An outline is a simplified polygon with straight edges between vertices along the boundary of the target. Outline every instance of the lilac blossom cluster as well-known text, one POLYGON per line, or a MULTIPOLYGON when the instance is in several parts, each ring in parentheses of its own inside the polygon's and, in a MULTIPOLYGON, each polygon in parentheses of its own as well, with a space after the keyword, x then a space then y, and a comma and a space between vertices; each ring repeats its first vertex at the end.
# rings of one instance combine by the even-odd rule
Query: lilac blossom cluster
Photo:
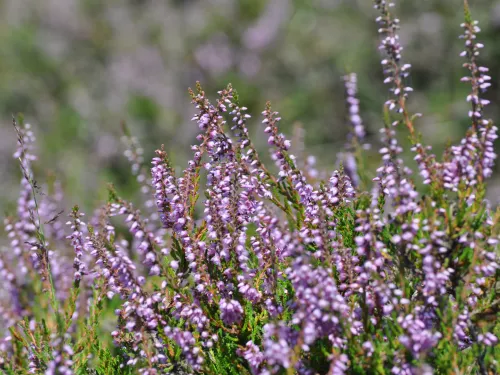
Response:
POLYGON ((0 338, 0 369, 6 373, 65 374, 89 373, 92 366, 110 374, 330 374, 371 373, 418 374, 475 372, 485 374, 498 371, 498 297, 500 212, 485 201, 486 178, 490 176, 496 156, 493 149, 497 128, 483 117, 483 107, 489 103, 481 96, 491 80, 477 61, 482 45, 475 40, 479 29, 466 8, 464 66, 471 74, 463 80, 471 83, 471 127, 460 145, 450 147, 439 162, 415 131, 414 116, 407 110, 409 64, 402 64, 402 47, 398 37, 399 20, 392 16, 393 3, 375 0, 384 56, 382 63, 386 83, 391 84, 386 124, 381 130, 380 166, 373 172, 362 170, 364 130, 355 74, 345 76, 347 116, 351 133, 346 152, 356 160, 334 170, 324 181, 299 166, 306 165, 291 154, 291 142, 278 128, 282 119, 268 102, 261 119, 275 166, 267 168, 250 138, 247 124, 251 118, 232 85, 218 92, 216 102, 211 102, 199 84, 190 93, 196 112, 192 118, 200 130, 191 160, 180 174, 175 171, 163 145, 151 162, 149 180, 138 141, 126 134, 127 156, 145 197, 137 206, 122 198, 111 185, 108 201, 86 220, 76 205, 65 228, 60 221, 63 198, 58 187, 50 194, 41 194, 31 166, 33 133, 22 121, 15 122, 22 179, 17 214, 5 218, 6 246, 0 253, 0 322, 5 329, 0 338), (416 179, 402 157, 403 145, 397 140, 398 124, 405 124, 421 177, 416 179), (114 329, 103 323, 105 316, 112 316, 114 329), (359 177, 372 174, 371 185, 359 177))

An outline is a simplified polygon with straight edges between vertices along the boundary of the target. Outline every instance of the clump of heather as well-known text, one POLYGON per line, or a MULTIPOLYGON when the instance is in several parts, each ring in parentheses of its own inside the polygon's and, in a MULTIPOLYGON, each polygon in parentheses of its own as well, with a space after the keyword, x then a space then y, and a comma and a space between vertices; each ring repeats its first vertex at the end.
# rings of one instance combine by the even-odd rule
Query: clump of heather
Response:
POLYGON ((38 185, 34 177, 34 133, 21 118, 14 120, 22 178, 17 211, 4 220, 8 241, 0 253, 0 321, 3 328, 0 339, 0 370, 7 374, 369 374, 496 373, 500 372, 498 339, 500 210, 485 201, 485 191, 496 157, 493 146, 498 131, 491 120, 484 118, 485 92, 491 84, 487 68, 480 65, 479 27, 466 6, 463 28, 465 83, 470 85, 470 127, 460 144, 450 146, 441 158, 435 156, 418 133, 418 114, 409 110, 412 88, 407 85, 412 66, 404 61, 392 2, 375 0, 385 83, 390 87, 381 134, 380 165, 375 171, 364 170, 365 134, 354 72, 345 76, 347 119, 351 130, 341 165, 324 179, 299 167, 306 164, 291 154, 291 142, 280 130, 281 115, 268 103, 261 117, 274 165, 266 166, 250 138, 247 123, 251 117, 230 84, 212 102, 199 84, 189 92, 196 111, 192 119, 200 129, 191 159, 183 171, 176 172, 163 145, 158 149, 149 167, 144 163, 140 144, 125 130, 126 154, 144 197, 138 204, 126 200, 110 185, 108 202, 86 216, 77 206, 65 214, 64 198, 58 184, 38 185), (418 174, 400 157, 405 146, 412 149, 418 174), (398 142, 397 133, 408 134, 409 144, 398 142))

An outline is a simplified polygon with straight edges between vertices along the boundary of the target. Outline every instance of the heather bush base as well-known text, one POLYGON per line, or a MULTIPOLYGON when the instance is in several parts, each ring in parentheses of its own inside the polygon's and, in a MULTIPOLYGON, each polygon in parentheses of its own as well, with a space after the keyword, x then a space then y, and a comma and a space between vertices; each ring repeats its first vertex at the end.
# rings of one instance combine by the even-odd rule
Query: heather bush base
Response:
POLYGON ((470 84, 470 128, 461 143, 450 147, 440 159, 424 146, 417 131, 419 114, 410 113, 406 105, 412 90, 406 83, 411 66, 402 62, 397 19, 392 15, 390 2, 376 0, 385 81, 390 87, 390 98, 385 104, 380 167, 375 172, 363 169, 364 130, 356 94, 356 74, 345 76, 348 118, 352 130, 339 168, 326 178, 309 163, 303 164, 290 153, 291 142, 278 130, 280 116, 268 104, 262 115, 275 167, 266 168, 248 136, 246 122, 250 118, 231 85, 219 92, 213 105, 199 85, 190 94, 197 111, 193 118, 199 127, 198 145, 192 146, 193 156, 184 171, 176 174, 163 147, 156 152, 149 175, 138 142, 125 131, 126 155, 145 195, 137 206, 121 198, 111 186, 108 201, 88 218, 74 206, 65 227, 60 209, 64 198, 56 182, 39 187, 32 173, 34 135, 21 117, 13 122, 18 135, 17 157, 23 174, 17 212, 4 220, 9 243, 0 253, 1 313, 0 369, 7 374, 296 374, 474 374, 499 373, 498 322, 498 252, 500 211, 484 200, 486 184, 496 157, 493 148, 497 128, 482 116, 488 102, 482 95, 489 85, 488 69, 478 64, 481 45, 476 39, 479 29, 465 5, 464 40, 465 82, 470 84), (416 177, 399 156, 402 150, 396 138, 397 131, 408 135, 420 176, 416 177), (108 311, 114 311, 116 328, 108 332, 108 311))

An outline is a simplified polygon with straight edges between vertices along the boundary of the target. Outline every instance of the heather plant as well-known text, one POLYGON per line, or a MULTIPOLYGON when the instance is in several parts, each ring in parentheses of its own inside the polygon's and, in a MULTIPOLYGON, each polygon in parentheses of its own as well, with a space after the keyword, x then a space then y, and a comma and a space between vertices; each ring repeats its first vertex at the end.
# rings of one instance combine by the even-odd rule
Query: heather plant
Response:
POLYGON ((23 174, 16 213, 5 218, 5 229, 9 242, 0 254, 2 337, 0 343, 0 369, 7 374, 363 374, 492 374, 500 372, 498 338, 499 277, 498 252, 500 211, 485 200, 486 185, 496 157, 493 147, 497 129, 482 113, 488 101, 483 97, 491 79, 479 62, 482 45, 477 39, 479 28, 465 3, 465 20, 463 24, 465 83, 470 85, 470 128, 459 145, 451 145, 441 158, 433 154, 418 132, 418 113, 412 113, 408 106, 412 90, 408 85, 411 66, 404 61, 398 34, 399 24, 388 1, 376 0, 383 71, 390 95, 384 106, 380 168, 372 172, 364 167, 365 132, 357 91, 357 75, 350 73, 345 76, 347 120, 351 130, 339 167, 328 175, 291 155, 292 144, 278 128, 282 117, 268 103, 261 117, 275 166, 265 166, 246 128, 250 116, 231 84, 219 92, 216 101, 210 101, 200 84, 188 92, 197 111, 192 119, 199 127, 198 143, 192 146, 193 155, 183 172, 176 172, 163 145, 157 150, 150 167, 144 164, 142 148, 124 125, 125 154, 142 189, 143 199, 136 204, 125 199, 110 185, 108 201, 87 218, 76 205, 63 226, 63 195, 56 181, 40 186, 33 177, 34 133, 21 117, 13 119, 18 138, 17 158, 23 174), (404 147, 397 133, 407 135, 419 176, 400 158, 404 147), (115 327, 109 330, 110 311, 115 327))

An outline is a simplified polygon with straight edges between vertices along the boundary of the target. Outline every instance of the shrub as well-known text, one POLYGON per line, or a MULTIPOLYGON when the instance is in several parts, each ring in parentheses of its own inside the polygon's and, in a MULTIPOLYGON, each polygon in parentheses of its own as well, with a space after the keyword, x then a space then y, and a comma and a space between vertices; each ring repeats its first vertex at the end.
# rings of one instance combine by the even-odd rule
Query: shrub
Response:
POLYGON ((32 174, 34 135, 20 117, 13 122, 18 135, 18 157, 23 175, 16 214, 6 218, 5 227, 10 243, 0 254, 2 340, 0 344, 0 369, 7 374, 132 374, 200 373, 211 374, 365 374, 498 373, 498 322, 498 251, 500 210, 492 208, 485 199, 486 179, 492 174, 497 127, 483 117, 484 92, 490 85, 487 69, 478 64, 481 45, 476 39, 479 29, 465 4, 464 40, 466 76, 461 80, 471 85, 469 118, 472 125, 459 145, 450 146, 439 160, 423 143, 415 127, 419 114, 411 113, 406 105, 412 90, 406 83, 411 65, 403 63, 398 35, 398 21, 391 12, 391 2, 375 0, 381 37, 382 67, 391 97, 385 104, 380 167, 373 173, 363 168, 364 131, 356 95, 356 74, 346 75, 346 95, 351 131, 342 166, 326 179, 308 163, 303 168, 290 152, 291 143, 279 130, 280 115, 268 104, 261 115, 276 167, 267 169, 249 137, 246 122, 250 118, 231 85, 219 92, 213 105, 199 84, 190 94, 197 111, 193 119, 201 129, 192 159, 182 173, 176 174, 163 146, 152 161, 150 181, 138 142, 125 131, 126 153, 146 198, 138 208, 109 186, 109 200, 87 220, 75 205, 65 228, 58 207, 63 200, 57 184, 48 184, 43 195, 32 174), (420 177, 411 178, 412 170, 403 162, 395 131, 407 132, 420 177), (116 313, 116 329, 108 333, 108 311, 116 313), (231 118, 231 136, 226 120, 231 118))

